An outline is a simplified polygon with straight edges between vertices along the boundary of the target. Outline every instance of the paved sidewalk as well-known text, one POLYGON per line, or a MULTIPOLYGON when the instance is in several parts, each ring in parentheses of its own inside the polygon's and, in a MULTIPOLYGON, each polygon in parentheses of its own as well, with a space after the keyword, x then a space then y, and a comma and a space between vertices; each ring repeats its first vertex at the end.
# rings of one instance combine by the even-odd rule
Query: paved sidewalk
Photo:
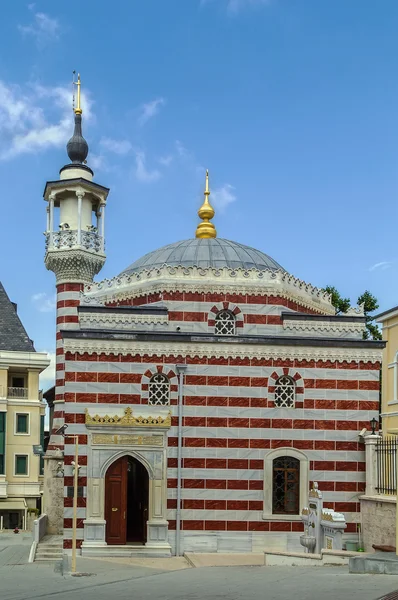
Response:
POLYGON ((222 567, 245 566, 264 566, 265 560, 264 553, 244 553, 240 554, 236 553, 189 553, 185 553, 185 556, 190 565, 197 568, 204 567, 222 567))

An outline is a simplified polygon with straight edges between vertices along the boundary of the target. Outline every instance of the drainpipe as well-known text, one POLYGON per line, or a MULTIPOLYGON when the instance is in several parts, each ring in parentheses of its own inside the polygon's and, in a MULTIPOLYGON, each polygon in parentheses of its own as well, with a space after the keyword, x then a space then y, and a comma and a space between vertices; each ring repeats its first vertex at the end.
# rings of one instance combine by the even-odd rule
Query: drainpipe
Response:
POLYGON ((179 375, 178 398, 178 435, 177 458, 177 496, 176 519, 176 537, 175 552, 176 556, 180 556, 180 542, 181 520, 181 487, 182 451, 182 430, 183 408, 183 396, 184 372, 186 371, 187 365, 183 364, 176 365, 176 370, 179 375))

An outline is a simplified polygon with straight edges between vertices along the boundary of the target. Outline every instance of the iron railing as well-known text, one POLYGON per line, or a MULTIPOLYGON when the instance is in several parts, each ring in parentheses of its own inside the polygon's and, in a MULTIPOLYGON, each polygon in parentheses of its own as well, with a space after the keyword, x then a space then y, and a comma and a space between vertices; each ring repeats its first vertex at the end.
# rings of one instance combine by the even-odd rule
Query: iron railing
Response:
POLYGON ((385 437, 378 440, 375 448, 376 452, 376 458, 377 480, 376 490, 379 494, 392 495, 396 495, 397 491, 397 461, 398 439, 397 435, 390 437, 385 437))

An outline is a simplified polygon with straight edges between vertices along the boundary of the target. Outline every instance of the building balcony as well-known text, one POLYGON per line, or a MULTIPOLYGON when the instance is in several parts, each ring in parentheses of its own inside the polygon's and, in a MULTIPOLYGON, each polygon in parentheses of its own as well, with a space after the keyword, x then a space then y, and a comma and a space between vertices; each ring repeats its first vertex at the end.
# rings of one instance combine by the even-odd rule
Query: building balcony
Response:
POLYGON ((77 246, 85 249, 89 251, 99 252, 104 252, 104 239, 95 231, 80 231, 80 243, 79 241, 78 230, 64 229, 63 230, 54 232, 45 232, 46 242, 45 247, 47 251, 52 250, 69 249, 77 246))
POLYGON ((12 399, 28 399, 29 394, 28 393, 28 388, 22 387, 8 387, 7 390, 7 398, 12 399))

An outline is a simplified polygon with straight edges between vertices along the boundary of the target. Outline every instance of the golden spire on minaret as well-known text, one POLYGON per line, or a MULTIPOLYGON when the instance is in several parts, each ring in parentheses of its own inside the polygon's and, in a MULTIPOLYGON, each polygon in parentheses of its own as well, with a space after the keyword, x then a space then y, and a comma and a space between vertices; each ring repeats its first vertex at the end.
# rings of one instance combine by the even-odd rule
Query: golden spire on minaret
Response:
MULTIPOLYGON (((80 115, 82 114, 81 103, 81 85, 80 74, 78 73, 77 77, 77 81, 73 80, 73 84, 77 86, 77 100, 76 107, 74 107, 74 111, 76 115, 80 115)), ((75 70, 73 73, 75 74, 75 70)))
POLYGON ((209 188, 209 173, 206 169, 206 184, 204 193, 205 199, 202 206, 198 211, 198 215, 203 221, 197 226, 196 233, 196 238, 216 238, 217 234, 215 226, 209 221, 215 216, 215 211, 209 202, 209 197, 210 193, 209 188))

